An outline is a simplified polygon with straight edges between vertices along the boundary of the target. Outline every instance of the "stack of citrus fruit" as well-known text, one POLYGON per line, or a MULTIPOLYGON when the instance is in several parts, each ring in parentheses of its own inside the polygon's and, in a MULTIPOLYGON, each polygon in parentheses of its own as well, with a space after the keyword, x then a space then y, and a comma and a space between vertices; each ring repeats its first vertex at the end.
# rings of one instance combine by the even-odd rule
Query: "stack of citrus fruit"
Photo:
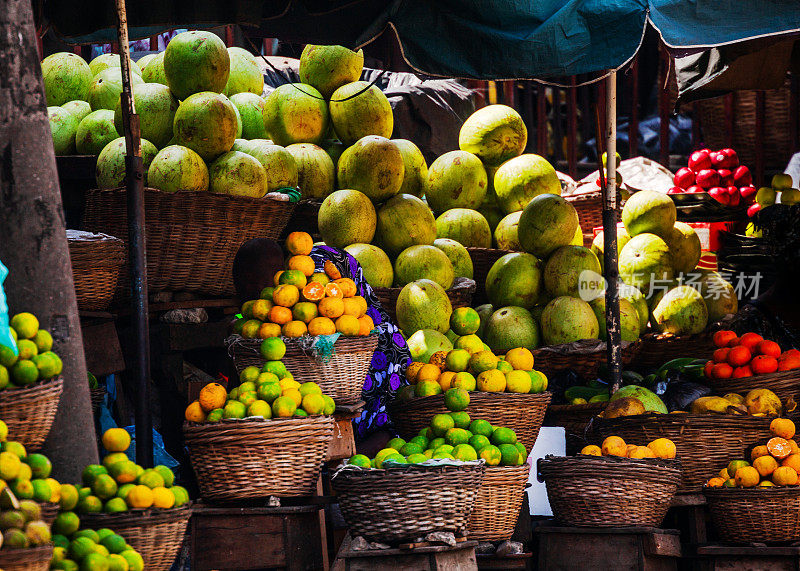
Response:
POLYGON ((650 458, 675 459, 677 452, 674 442, 666 438, 659 438, 651 442, 645 446, 640 445, 628 444, 619 436, 610 436, 605 438, 601 446, 593 445, 587 445, 578 453, 583 455, 606 456, 612 456, 632 458, 637 459, 650 458))
POLYGON ((84 570, 133 571, 144 571, 144 561, 140 554, 131 547, 122 536, 107 528, 95 530, 87 529, 79 529, 81 523, 76 518, 68 533, 53 535, 54 548, 50 569, 73 571, 84 570))
POLYGON ((751 451, 750 460, 733 460, 714 477, 710 478, 706 484, 707 487, 756 487, 795 486, 800 483, 800 448, 794 439, 796 428, 792 420, 784 418, 775 418, 770 424, 770 431, 773 436, 764 444, 756 446, 751 451))
POLYGON ((0 537, 0 545, 3 551, 33 547, 38 547, 50 543, 51 539, 50 526, 41 519, 41 508, 39 504, 31 500, 17 500, 9 490, 5 488, 0 501, 0 527, 3 531, 0 537))
POLYGON ((374 323, 366 313, 368 308, 366 300, 358 294, 356 283, 351 279, 342 277, 338 269, 330 261, 326 262, 324 272, 315 272, 315 263, 309 255, 313 245, 312 236, 303 232, 293 232, 287 237, 286 245, 292 256, 287 260, 286 269, 277 273, 274 278, 274 285, 263 289, 259 299, 245 302, 241 308, 242 316, 234 325, 234 331, 246 338, 299 337, 306 335, 328 335, 338 333, 348 336, 367 336, 374 328, 374 323))
POLYGON ((52 351, 53 339, 49 332, 39 328, 39 320, 32 313, 19 313, 12 317, 10 323, 10 332, 17 345, 17 353, 10 347, 0 345, 0 389, 24 387, 39 381, 51 379, 58 376, 62 370, 62 362, 58 355, 52 351))
POLYGON ((52 466, 51 462, 45 455, 37 453, 27 453, 24 445, 19 442, 6 440, 8 432, 6 424, 0 420, 0 490, 9 489, 19 500, 33 500, 40 503, 58 503, 61 498, 63 486, 56 480, 50 477, 52 466))
MULTIPOLYGON (((101 464, 88 465, 82 472, 82 487, 77 490, 77 496, 74 508, 81 513, 117 513, 135 509, 160 508, 164 509, 181 507, 189 502, 188 492, 183 487, 174 485, 174 474, 168 467, 161 465, 146 470, 129 459, 126 454, 131 442, 130 436, 126 430, 119 428, 111 428, 104 433, 102 439, 103 445, 108 452, 101 464)), ((60 519, 67 520, 72 519, 63 511, 56 519, 56 526, 60 519)))

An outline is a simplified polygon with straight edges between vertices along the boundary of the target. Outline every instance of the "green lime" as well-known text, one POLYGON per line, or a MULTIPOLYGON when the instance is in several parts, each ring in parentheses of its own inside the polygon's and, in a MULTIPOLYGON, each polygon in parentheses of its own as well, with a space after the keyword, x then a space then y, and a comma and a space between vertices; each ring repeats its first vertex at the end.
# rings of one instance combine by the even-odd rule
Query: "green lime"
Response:
POLYGON ((57 534, 52 535, 52 541, 55 546, 60 548, 67 549, 69 545, 69 540, 63 535, 57 534))
POLYGON ((106 513, 117 513, 126 512, 128 509, 128 507, 125 499, 119 497, 115 497, 108 500, 103 507, 103 511, 106 513))
POLYGON ((431 440, 430 441, 428 445, 427 449, 435 450, 436 449, 442 445, 446 444, 445 438, 443 437, 438 437, 431 440))
POLYGON ((246 408, 245 404, 236 400, 228 400, 224 408, 223 418, 227 419, 232 418, 237 419, 241 419, 245 417, 246 413, 246 408))
POLYGON ((90 529, 83 529, 73 534, 73 539, 83 537, 89 538, 93 543, 97 543, 99 540, 99 535, 96 530, 90 529))
POLYGON ((411 454, 407 456, 406 461, 410 464, 414 464, 424 462, 429 459, 425 454, 421 453, 414 453, 416 454, 411 454))
POLYGON ((469 440, 469 438, 473 435, 466 430, 461 428, 453 428, 448 430, 445 434, 445 439, 447 443, 452 446, 456 446, 460 444, 466 444, 469 440))
POLYGON ((55 353, 51 351, 46 352, 42 353, 37 357, 49 357, 54 363, 52 371, 48 368, 44 369, 47 375, 39 375, 43 378, 51 378, 56 376, 61 373, 63 368, 63 364, 59 356, 55 353))
POLYGON ((449 414, 453 419, 455 424, 455 428, 468 429, 471 419, 468 413, 464 411, 457 412, 450 412, 449 414))
POLYGON ((188 503, 190 499, 188 491, 183 487, 175 484, 172 488, 170 488, 176 498, 175 507, 179 507, 184 505, 188 503))
POLYGON ((450 326, 452 331, 458 336, 471 335, 476 333, 480 326, 480 316, 476 310, 470 307, 462 307, 453 310, 450 320, 450 326))
POLYGON ((151 489, 159 487, 164 487, 165 483, 164 479, 159 472, 153 469, 147 469, 137 478, 137 484, 146 486, 151 489))
POLYGON ((435 437, 435 435, 431 427, 425 427, 419 431, 418 435, 423 437, 429 440, 435 437))
MULTIPOLYGON (((271 404, 275 399, 281 396, 282 391, 280 386, 277 381, 277 376, 276 378, 276 382, 266 382, 259 385, 257 391, 258 398, 271 404)), ((262 373, 262 375, 270 375, 275 377, 275 375, 268 373, 262 373)))
POLYGON ((120 554, 127 562, 129 566, 129 571, 143 571, 144 567, 144 562, 141 556, 135 551, 131 549, 125 551, 120 554))
POLYGON ((272 418, 272 411, 270 403, 264 400, 257 399, 250 403, 247 410, 247 417, 262 417, 268 419, 272 418))
POLYGON ((116 497, 123 499, 126 499, 129 492, 134 488, 135 488, 136 484, 132 483, 128 483, 118 487, 116 497))
POLYGON ((28 499, 33 499, 35 491, 34 487, 31 481, 17 478, 8 482, 8 486, 13 493, 19 500, 28 499))
POLYGON ((42 478, 46 479, 50 476, 52 469, 52 465, 49 459, 45 455, 37 453, 32 453, 27 456, 26 463, 31 467, 33 476, 35 478, 42 478))
POLYGON ((274 374, 280 379, 284 378, 289 374, 287 369, 283 362, 276 360, 268 360, 262 367, 261 372, 269 372, 274 374))
POLYGON ((108 536, 101 539, 99 543, 108 549, 109 553, 114 554, 119 554, 126 550, 126 543, 125 539, 121 536, 117 534, 113 534, 108 536))
POLYGON ((40 478, 41 479, 34 479, 30 481, 33 488, 33 499, 38 502, 43 503, 48 502, 52 496, 53 492, 48 481, 40 478))
POLYGON ((496 466, 500 464, 502 457, 502 455, 498 447, 493 445, 489 445, 481 449, 479 453, 479 457, 485 461, 487 465, 492 466, 496 466))
POLYGON ((78 512, 83 513, 98 513, 102 511, 103 507, 102 501, 96 496, 90 495, 80 501, 77 507, 78 512))
POLYGON ((128 562, 119 554, 115 554, 111 553, 107 559, 108 563, 108 571, 128 571, 129 567, 128 562))
POLYGON ((431 428, 434 434, 438 437, 442 437, 447 431, 455 426, 453 418, 447 414, 441 413, 433 416, 431 423, 431 428))
POLYGON ((362 454, 355 454, 349 459, 348 464, 360 467, 369 468, 371 467, 370 459, 366 456, 362 454))
POLYGON ((254 401, 258 400, 256 392, 254 391, 240 391, 238 398, 236 399, 246 407, 249 407, 254 401))
POLYGON ((294 411, 293 416, 302 417, 306 417, 310 415, 303 409, 299 408, 298 408, 294 411))
POLYGON ((85 486, 91 487, 96 477, 103 474, 108 474, 108 470, 104 466, 97 464, 90 464, 83 469, 82 476, 82 481, 85 486))
POLYGON ((501 466, 514 466, 521 465, 523 461, 523 458, 514 444, 500 444, 498 448, 501 454, 501 466))
POLYGON ((266 372, 262 372, 261 373, 259 369, 259 374, 256 380, 256 388, 260 387, 263 383, 278 383, 280 379, 274 373, 266 372))
POLYGON ((15 352, 11 347, 0 345, 0 365, 9 368, 15 364, 18 358, 17 354, 15 352))
POLYGON ((78 501, 82 500, 87 497, 91 495, 91 488, 89 487, 83 486, 85 487, 81 487, 78 491, 78 501))
POLYGON ((451 454, 447 452, 435 452, 432 457, 434 459, 444 459, 455 460, 455 457, 451 454))
POLYGON ((92 553, 95 545, 95 542, 91 539, 87 537, 77 537, 70 542, 68 549, 68 555, 73 559, 78 560, 82 560, 87 556, 92 553))
POLYGON ((255 382, 260 374, 260 369, 255 366, 249 366, 244 368, 241 372, 239 376, 240 383, 251 382, 255 382))
POLYGON ((509 363, 506 361, 501 359, 498 363, 496 368, 500 371, 505 374, 510 372, 514 370, 513 366, 509 363))
POLYGON ((22 360, 30 360, 38 354, 38 349, 36 345, 33 341, 27 339, 23 339, 17 342, 18 358, 22 360))
POLYGON ((110 535, 114 534, 114 531, 108 528, 103 528, 96 530, 98 537, 98 541, 100 541, 104 538, 110 535))
POLYGON ((52 349, 53 339, 51 335, 47 330, 39 329, 33 339, 33 342, 36 344, 38 353, 41 353, 49 351, 52 349))
POLYGON ((523 457, 523 461, 528 458, 528 453, 524 445, 518 440, 514 445, 515 445, 522 456, 523 457))
POLYGON ((107 558, 104 554, 98 553, 96 551, 87 555, 80 563, 80 571, 108 571, 108 565, 107 558))
POLYGON ((58 513, 52 525, 52 529, 53 533, 65 536, 70 536, 78 530, 80 525, 80 521, 78 517, 74 512, 68 511, 63 511, 58 513))
POLYGON ((478 453, 485 447, 491 445, 490 441, 485 435, 475 434, 470 438, 469 443, 478 453))
POLYGON ((27 312, 23 312, 13 316, 10 321, 10 326, 15 330, 18 335, 19 339, 30 339, 34 338, 39 328, 39 320, 31 313, 27 312))
POLYGON ((413 454, 420 454, 424 452, 424 448, 419 445, 418 443, 408 442, 400 447, 399 452, 404 456, 409 456, 413 454))
POLYGON ((388 456, 383 459, 382 466, 386 466, 387 463, 407 464, 406 458, 399 453, 395 453, 388 456))
POLYGON ((279 337, 273 337, 262 340, 259 350, 262 357, 268 361, 280 361, 284 356, 286 352, 286 346, 284 341, 279 337))
POLYGON ((476 419, 471 422, 469 426, 469 431, 476 435, 482 435, 488 438, 492 436, 493 432, 493 429, 491 425, 488 421, 480 419, 476 419))
POLYGON ((451 411, 456 412, 465 410, 469 404, 470 400, 469 392, 462 388, 455 387, 447 390, 444 396, 444 400, 446 408, 451 411))
POLYGON ((453 451, 453 455, 455 459, 465 461, 472 461, 477 460, 477 451, 473 447, 468 444, 458 444, 453 451))
POLYGON ((505 444, 512 444, 516 443, 517 439, 516 435, 513 430, 503 427, 498 427, 493 431, 491 438, 492 443, 496 445, 505 444))
POLYGON ((259 296, 262 299, 268 300, 272 300, 273 299, 273 295, 275 288, 274 286, 269 286, 262 289, 259 296))
POLYGON ((466 371, 467 369, 470 357, 470 353, 464 349, 453 349, 446 355, 445 364, 446 370, 458 373, 466 371))
POLYGON ((409 440, 409 442, 417 445, 424 451, 428 447, 429 443, 429 439, 424 436, 416 436, 409 440))
POLYGON ((39 371, 36 364, 33 361, 25 359, 19 359, 11 368, 11 381, 18 386, 26 386, 35 383, 39 378, 39 371))
POLYGON ((8 370, 4 365, 0 365, 0 389, 3 389, 7 387, 10 381, 10 376, 8 370))
POLYGON ((452 383, 452 387, 461 388, 468 391, 475 391, 477 384, 477 379, 470 373, 465 371, 457 373, 452 383))
POLYGON ((437 453, 441 453, 443 452, 448 453, 452 453, 455 447, 451 445, 447 444, 444 444, 434 449, 434 455, 437 453))
POLYGON ((403 438, 395 437, 388 442, 386 446, 388 448, 392 448, 399 451, 406 442, 403 438))
POLYGON ((218 422, 224 418, 224 409, 220 408, 210 411, 206 417, 206 422, 218 422))

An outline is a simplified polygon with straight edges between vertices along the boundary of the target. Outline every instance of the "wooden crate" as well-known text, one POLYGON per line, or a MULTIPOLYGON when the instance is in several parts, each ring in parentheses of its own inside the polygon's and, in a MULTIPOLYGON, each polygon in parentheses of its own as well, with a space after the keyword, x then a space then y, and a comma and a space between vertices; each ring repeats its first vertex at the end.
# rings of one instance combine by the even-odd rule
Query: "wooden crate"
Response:
POLYGON ((352 457, 356 452, 356 448, 354 434, 353 419, 359 416, 365 404, 364 400, 351 405, 338 405, 334 414, 335 424, 333 437, 329 447, 326 459, 328 462, 352 457))
POLYGON ((755 546, 704 545, 697 547, 696 556, 692 558, 691 568, 700 571, 749 571, 753 570, 764 571, 792 571, 800 568, 800 547, 794 546, 777 547, 755 546))
POLYGON ((452 547, 445 545, 412 546, 381 550, 354 551, 350 549, 351 539, 348 535, 341 545, 333 566, 333 571, 478 571, 475 553, 476 541, 463 541, 452 547))

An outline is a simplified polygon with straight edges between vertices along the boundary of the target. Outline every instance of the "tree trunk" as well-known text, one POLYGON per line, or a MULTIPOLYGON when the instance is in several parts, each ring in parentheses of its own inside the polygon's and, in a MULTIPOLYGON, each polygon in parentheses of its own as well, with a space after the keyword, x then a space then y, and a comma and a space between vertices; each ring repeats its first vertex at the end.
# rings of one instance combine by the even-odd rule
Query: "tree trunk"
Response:
POLYGON ((97 462, 98 454, 79 322, 57 173, 47 113, 30 0, 0 0, 0 258, 10 271, 5 286, 11 313, 30 311, 38 317, 42 327, 52 332, 55 350, 63 360, 64 393, 61 398, 56 419, 43 451, 53 462, 55 478, 69 482, 78 482, 84 465, 97 462))

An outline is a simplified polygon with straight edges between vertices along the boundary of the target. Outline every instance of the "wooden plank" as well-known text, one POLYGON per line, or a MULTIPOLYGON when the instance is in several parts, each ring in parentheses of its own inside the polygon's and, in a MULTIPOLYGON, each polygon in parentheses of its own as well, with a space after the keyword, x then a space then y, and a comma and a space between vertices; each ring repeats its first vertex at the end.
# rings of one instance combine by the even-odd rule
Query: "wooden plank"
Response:
POLYGON ((565 527, 545 525, 540 525, 535 528, 535 533, 546 534, 590 535, 637 535, 654 534, 679 535, 680 531, 673 529, 662 529, 650 527, 633 527, 611 528, 591 528, 565 527))
POLYGON ((492 554, 477 554, 476 559, 479 570, 490 569, 527 569, 529 565, 529 559, 532 559, 532 553, 524 553, 505 556, 499 556, 492 554))
POLYGON ((702 494, 676 494, 673 498, 670 505, 671 507, 692 506, 701 506, 707 504, 705 496, 702 494))
MULTIPOLYGON (((352 558, 370 558, 386 556, 403 555, 409 555, 410 550, 415 554, 419 553, 423 554, 474 549, 479 543, 474 540, 467 540, 460 542, 455 546, 443 545, 423 545, 410 549, 400 548, 402 547, 378 550, 380 549, 375 549, 355 551, 350 549, 351 541, 343 544, 337 557, 352 558)), ((410 545, 418 545, 416 544, 407 544, 410 545)))
POLYGON ((643 544, 646 555, 655 555, 675 557, 680 557, 682 553, 681 548, 680 539, 679 535, 655 533, 657 534, 648 534, 643 536, 643 544))
POLYGON ((245 517, 235 516, 224 516, 208 517, 195 512, 191 520, 192 566, 196 571, 217 570, 256 569, 267 567, 286 567, 288 551, 284 547, 284 516, 257 515, 245 517))
POLYGON ((266 507, 257 506, 249 507, 223 506, 198 503, 193 508, 193 517, 218 516, 245 516, 268 515, 272 516, 279 515, 294 515, 319 511, 319 506, 313 505, 266 507))
POLYGON ((81 329, 87 370, 91 372, 96 376, 103 376, 125 370, 125 364, 116 328, 113 321, 105 321, 100 323, 82 324, 81 329))
POLYGON ((724 545, 716 544, 712 545, 697 546, 696 553, 699 555, 705 555, 754 556, 800 556, 800 547, 794 546, 777 547, 761 546, 733 545, 724 545))
POLYGON ((351 415, 338 415, 334 414, 335 422, 333 437, 330 442, 326 458, 326 461, 340 460, 353 456, 356 452, 356 446, 354 436, 354 429, 351 415))
POLYGON ((335 415, 344 415, 349 414, 353 417, 358 416, 361 412, 366 403, 362 399, 353 404, 346 405, 342 404, 336 404, 335 415))
POLYGON ((219 321, 218 322, 177 324, 163 324, 159 326, 164 350, 182 352, 196 349, 215 348, 222 348, 228 332, 228 322, 219 321))

